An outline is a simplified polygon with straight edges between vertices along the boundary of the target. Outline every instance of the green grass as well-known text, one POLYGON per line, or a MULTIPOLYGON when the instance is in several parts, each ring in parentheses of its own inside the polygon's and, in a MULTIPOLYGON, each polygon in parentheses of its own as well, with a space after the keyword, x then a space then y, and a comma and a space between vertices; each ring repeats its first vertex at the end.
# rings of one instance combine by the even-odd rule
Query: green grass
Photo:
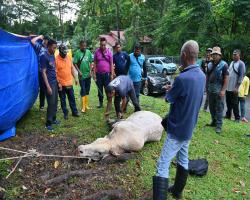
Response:
MULTIPOLYGON (((185 199, 202 199, 206 200, 211 199, 250 199, 250 138, 243 135, 250 133, 250 125, 241 123, 237 124, 228 120, 224 120, 222 135, 217 135, 212 128, 204 128, 205 124, 210 122, 210 114, 201 111, 196 129, 190 145, 189 155, 190 159, 205 158, 209 161, 209 170, 207 176, 201 178, 193 177, 189 177, 184 194, 185 199)), ((141 152, 139 152, 137 160, 131 160, 124 166, 124 170, 119 170, 118 179, 122 184, 121 186, 131 193, 133 197, 138 197, 146 191, 151 189, 152 185, 151 177, 155 174, 157 160, 160 154, 161 150, 166 134, 164 133, 161 142, 146 144, 141 152)), ((105 136, 108 132, 108 128, 104 120, 104 109, 97 109, 96 106, 98 102, 96 88, 92 82, 92 88, 90 98, 90 104, 94 109, 76 119, 69 115, 69 120, 65 121, 61 110, 58 110, 58 119, 62 121, 61 125, 55 128, 54 135, 62 135, 79 136, 78 142, 82 143, 91 142, 97 138, 105 136)), ((38 101, 33 107, 17 125, 17 133, 27 133, 46 134, 44 126, 46 112, 40 112, 38 109, 38 101)), ((159 98, 141 96, 141 101, 142 109, 152 111, 162 116, 166 115, 169 105, 163 99, 159 98)), ((80 103, 79 88, 75 87, 76 100, 80 111, 80 103)), ((171 165, 171 182, 175 173, 174 167, 171 165)), ((19 192, 13 187, 12 195, 19 192)), ((127 115, 132 113, 133 110, 130 106, 127 115)))

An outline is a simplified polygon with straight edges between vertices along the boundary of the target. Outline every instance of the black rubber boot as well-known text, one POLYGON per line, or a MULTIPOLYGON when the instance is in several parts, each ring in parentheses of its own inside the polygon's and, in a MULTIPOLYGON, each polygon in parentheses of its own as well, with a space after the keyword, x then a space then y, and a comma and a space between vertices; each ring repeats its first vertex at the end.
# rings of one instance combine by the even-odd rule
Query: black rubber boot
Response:
POLYGON ((168 179, 166 178, 161 177, 157 176, 153 176, 153 200, 167 200, 167 193, 168 183, 168 179))
POLYGON ((168 192, 172 194, 172 195, 175 199, 180 200, 182 199, 182 194, 184 187, 185 187, 188 175, 188 170, 187 170, 180 165, 178 163, 177 166, 175 181, 174 185, 173 185, 168 188, 168 192))

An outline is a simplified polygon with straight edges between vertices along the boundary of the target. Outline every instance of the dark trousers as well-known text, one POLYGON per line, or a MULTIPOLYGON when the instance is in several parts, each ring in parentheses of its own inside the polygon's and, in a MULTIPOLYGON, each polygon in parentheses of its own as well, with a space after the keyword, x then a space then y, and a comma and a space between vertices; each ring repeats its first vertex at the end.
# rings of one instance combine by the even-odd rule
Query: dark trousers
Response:
MULTIPOLYGON (((134 108, 134 112, 142 110, 141 109, 139 105, 139 103, 135 94, 135 92, 136 91, 132 90, 128 93, 127 98, 130 98, 133 104, 134 108)), ((122 97, 118 96, 115 96, 114 103, 116 113, 117 115, 120 111, 121 113, 121 109, 120 105, 122 97)))
POLYGON ((232 109, 235 117, 235 120, 239 120, 240 119, 239 112, 239 105, 238 94, 235 94, 231 91, 226 91, 226 100, 227 108, 226 117, 230 119, 232 114, 232 109))
POLYGON ((209 96, 208 91, 206 94, 204 106, 204 110, 207 110, 208 107, 208 103, 209 99, 208 101, 209 96))
POLYGON ((46 87, 42 76, 42 72, 39 72, 39 97, 40 103, 39 107, 42 108, 40 107, 44 107, 45 103, 45 101, 46 87))
POLYGON ((135 90, 135 94, 138 100, 139 103, 139 98, 141 86, 141 81, 138 82, 133 82, 134 88, 135 90))
POLYGON ((52 83, 54 84, 50 84, 50 86, 52 90, 52 94, 50 96, 47 92, 47 89, 46 92, 46 97, 48 106, 47 109, 47 117, 46 126, 52 125, 52 122, 56 120, 57 105, 58 101, 58 88, 57 83, 52 83))
POLYGON ((108 85, 110 83, 111 79, 110 73, 96 73, 96 82, 98 89, 98 94, 99 102, 102 103, 103 103, 103 97, 104 99, 103 91, 103 87, 105 91, 105 89, 108 85))
POLYGON ((79 79, 80 86, 81 88, 80 93, 81 97, 88 95, 89 95, 90 88, 91 84, 91 77, 89 78, 83 79, 79 79))
POLYGON ((246 102, 245 98, 241 97, 239 97, 240 111, 240 115, 241 119, 245 117, 245 100, 246 102))
POLYGON ((218 93, 209 93, 209 108, 213 124, 217 124, 215 125, 219 128, 223 127, 222 126, 223 111, 224 107, 224 98, 220 97, 218 93))
POLYGON ((59 91, 59 95, 61 104, 61 107, 65 116, 68 115, 68 110, 66 104, 66 94, 69 102, 69 103, 72 113, 73 114, 77 114, 78 112, 77 107, 76 109, 76 104, 74 95, 74 91, 73 86, 69 86, 67 87, 63 86, 62 89, 62 91, 59 91))

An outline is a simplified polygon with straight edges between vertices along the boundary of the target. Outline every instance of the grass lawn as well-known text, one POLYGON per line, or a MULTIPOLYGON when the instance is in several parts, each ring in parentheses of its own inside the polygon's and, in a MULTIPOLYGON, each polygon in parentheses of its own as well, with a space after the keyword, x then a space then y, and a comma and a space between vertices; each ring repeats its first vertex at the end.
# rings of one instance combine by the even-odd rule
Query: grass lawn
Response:
MULTIPOLYGON (((250 138, 244 135, 250 133, 250 124, 236 123, 228 120, 224 120, 222 135, 217 135, 213 129, 205 127, 205 124, 210 122, 210 114, 201 111, 199 117, 198 123, 193 136, 190 146, 189 155, 190 159, 205 158, 209 161, 209 170, 207 176, 200 178, 189 176, 187 184, 184 193, 185 199, 203 200, 228 199, 250 199, 250 138)), ((100 181, 96 183, 98 188, 123 188, 129 193, 132 199, 139 197, 145 192, 151 189, 152 185, 152 177, 155 173, 157 160, 159 156, 166 134, 164 132, 161 142, 155 143, 149 143, 145 145, 142 151, 138 153, 137 158, 122 165, 114 165, 113 173, 116 173, 116 183, 105 184, 100 181)), ((55 128, 52 136, 57 137, 64 135, 71 137, 77 137, 77 144, 89 143, 99 137, 105 136, 108 132, 108 128, 103 118, 104 109, 97 109, 96 106, 98 102, 96 92, 96 88, 92 81, 92 88, 90 98, 90 104, 94 109, 78 118, 74 118, 69 114, 69 120, 64 121, 61 109, 58 110, 58 119, 61 120, 61 125, 55 128)), ((38 101, 17 125, 17 134, 27 134, 31 133, 41 135, 47 134, 44 125, 46 112, 38 110, 38 101)), ((141 96, 141 106, 143 110, 149 110, 164 116, 168 110, 169 106, 163 99, 159 98, 141 96)), ((19 177, 19 170, 9 179, 10 186, 6 190, 6 199, 16 199, 23 191, 20 189, 22 180, 19 177)), ((8 174, 6 170, 12 162, 0 163, 0 172, 2 176, 8 174)), ((76 101, 80 109, 80 103, 79 88, 75 86, 76 101)), ((171 165, 171 182, 173 181, 175 170, 171 165)), ((133 108, 129 107, 128 115, 132 113, 133 108)), ((17 136, 13 141, 19 140, 17 136)), ((93 163, 89 165, 97 165, 93 163)), ((73 180, 78 181, 78 178, 73 180)), ((2 151, 1 156, 4 155, 2 151)))

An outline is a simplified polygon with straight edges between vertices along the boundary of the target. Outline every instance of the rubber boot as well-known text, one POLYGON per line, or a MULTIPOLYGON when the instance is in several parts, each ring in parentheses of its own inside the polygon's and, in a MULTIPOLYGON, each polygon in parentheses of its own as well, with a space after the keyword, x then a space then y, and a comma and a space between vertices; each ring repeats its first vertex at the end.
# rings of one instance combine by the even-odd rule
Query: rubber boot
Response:
POLYGON ((157 176, 153 176, 153 200, 167 200, 168 180, 169 179, 157 176))
POLYGON ((172 194, 173 197, 177 200, 181 200, 182 198, 182 193, 186 184, 187 179, 188 175, 188 170, 187 170, 180 165, 178 163, 177 166, 175 181, 174 185, 173 185, 168 188, 168 192, 172 194))
POLYGON ((86 110, 90 110, 91 108, 89 106, 89 100, 87 95, 86 98, 86 102, 85 106, 86 110))
POLYGON ((84 113, 86 112, 86 96, 83 96, 82 99, 82 108, 81 112, 84 113))

